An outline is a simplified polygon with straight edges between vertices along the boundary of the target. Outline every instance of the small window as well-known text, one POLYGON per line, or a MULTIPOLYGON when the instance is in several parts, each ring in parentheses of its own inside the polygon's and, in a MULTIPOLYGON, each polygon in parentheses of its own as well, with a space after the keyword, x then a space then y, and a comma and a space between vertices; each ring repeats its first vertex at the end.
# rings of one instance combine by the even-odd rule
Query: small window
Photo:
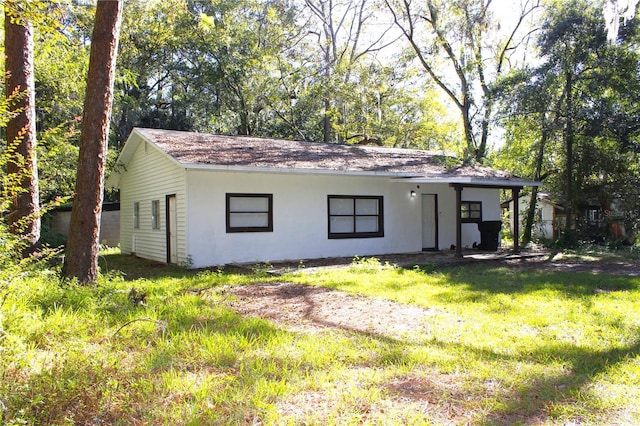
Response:
POLYGON ((137 230, 140 226, 140 203, 138 202, 134 202, 133 205, 133 227, 137 230))
POLYGON ((226 196, 226 229, 228 233, 243 232, 273 232, 273 198, 272 194, 228 194, 226 196))
POLYGON ((159 200, 153 200, 151 205, 152 209, 151 208, 152 214, 151 221, 152 225, 152 229, 160 229, 160 220, 159 215, 160 211, 159 200))
POLYGON ((383 227, 383 197, 379 196, 328 196, 328 219, 329 239, 350 238, 357 238, 380 237, 384 236, 383 227))
POLYGON ((482 202, 466 201, 462 201, 460 206, 461 210, 460 213, 462 222, 482 222, 482 202))

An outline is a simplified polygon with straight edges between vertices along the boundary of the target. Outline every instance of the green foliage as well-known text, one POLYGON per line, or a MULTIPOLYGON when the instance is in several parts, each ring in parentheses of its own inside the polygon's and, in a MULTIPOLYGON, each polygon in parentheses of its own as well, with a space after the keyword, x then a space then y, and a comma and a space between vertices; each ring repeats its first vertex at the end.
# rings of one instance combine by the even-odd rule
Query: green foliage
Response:
MULTIPOLYGON (((139 126, 290 138, 319 141, 324 139, 325 100, 329 99, 329 107, 326 111, 335 140, 355 142, 358 134, 382 141, 387 145, 446 149, 457 142, 459 127, 446 117, 445 109, 431 96, 425 96, 421 82, 407 83, 404 67, 381 64, 374 54, 366 55, 350 51, 354 47, 339 37, 336 41, 341 51, 340 58, 327 64, 324 56, 317 53, 327 45, 317 42, 314 28, 323 23, 312 18, 307 6, 285 1, 257 2, 253 0, 226 2, 173 0, 148 2, 136 1, 129 4, 123 25, 114 116, 114 138, 117 146, 125 140, 133 126, 139 126), (433 124, 436 119, 442 119, 444 124, 433 124)), ((354 14, 355 7, 345 11, 338 8, 330 13, 354 14)))
POLYGON ((28 2, 5 2, 8 8, 18 5, 27 9, 19 12, 20 16, 26 16, 32 22, 35 32, 35 62, 37 138, 38 142, 37 151, 39 175, 40 199, 43 204, 55 202, 56 198, 71 195, 75 180, 75 170, 77 158, 77 143, 87 67, 88 55, 87 34, 82 34, 80 29, 83 25, 81 11, 86 10, 88 6, 74 6, 68 2, 52 2, 30 1, 28 2))
POLYGON ((459 123, 449 116, 443 103, 439 99, 435 90, 429 85, 412 78, 413 71, 400 63, 385 66, 363 60, 361 64, 355 64, 350 71, 351 81, 343 85, 342 89, 334 92, 334 99, 339 101, 339 111, 334 108, 333 121, 333 128, 339 139, 352 144, 369 140, 389 146, 439 151, 454 152, 461 144, 461 131, 459 123))
POLYGON ((397 266, 389 264, 389 262, 381 263, 379 259, 374 257, 366 257, 362 258, 356 255, 353 260, 350 269, 356 271, 374 273, 380 271, 384 269, 393 268, 397 268, 397 266))
MULTIPOLYGON (((35 61, 36 99, 39 139, 54 136, 46 134, 52 130, 61 127, 79 126, 82 115, 83 101, 86 84, 85 80, 88 70, 89 48, 84 35, 75 26, 80 18, 78 12, 82 7, 55 5, 50 12, 51 18, 57 17, 53 29, 47 25, 36 26, 35 61)), ((72 137, 60 140, 77 146, 77 137, 72 137)))
MULTIPOLYGON (((25 217, 21 221, 12 224, 12 230, 9 229, 7 221, 7 213, 10 209, 13 197, 27 190, 21 186, 22 180, 21 173, 7 173, 7 166, 10 162, 18 170, 25 171, 25 157, 16 153, 16 147, 20 142, 19 138, 11 144, 3 143, 0 147, 0 306, 4 301, 4 299, 17 281, 24 277, 39 273, 46 266, 46 262, 58 253, 54 250, 44 247, 26 257, 23 255, 25 250, 32 242, 21 232, 34 217, 25 217)), ((0 100, 0 128, 4 129, 12 114, 9 110, 9 105, 23 94, 17 93, 0 100)), ((41 206, 38 215, 42 215, 49 209, 65 201, 65 199, 59 197, 41 206)), ((0 339, 2 332, 2 315, 0 315, 0 339)))
POLYGON ((635 46, 637 35, 637 22, 625 26, 624 36, 615 45, 607 42, 604 21, 599 7, 590 2, 572 1, 568 2, 553 2, 549 5, 539 40, 541 62, 537 67, 515 73, 502 81, 501 90, 505 113, 506 145, 494 158, 494 163, 521 176, 544 180, 544 190, 564 206, 571 206, 572 214, 577 216, 576 236, 568 235, 557 244, 572 246, 577 240, 588 236, 582 211, 588 207, 598 206, 605 213, 606 227, 600 231, 609 238, 619 239, 620 235, 610 231, 611 227, 623 226, 630 242, 639 224, 637 207, 638 191, 634 185, 639 179, 637 142, 640 138, 636 124, 640 116, 638 107, 640 78, 637 68, 638 52, 635 46), (568 145, 572 147, 573 155, 567 159, 568 145), (567 182, 568 168, 572 174, 571 184, 567 182))
POLYGON ((64 123, 56 127, 40 133, 37 148, 40 191, 40 197, 43 203, 58 202, 63 197, 68 198, 73 194, 75 183, 75 176, 79 151, 76 141, 79 137, 79 130, 75 121, 70 123, 64 123))

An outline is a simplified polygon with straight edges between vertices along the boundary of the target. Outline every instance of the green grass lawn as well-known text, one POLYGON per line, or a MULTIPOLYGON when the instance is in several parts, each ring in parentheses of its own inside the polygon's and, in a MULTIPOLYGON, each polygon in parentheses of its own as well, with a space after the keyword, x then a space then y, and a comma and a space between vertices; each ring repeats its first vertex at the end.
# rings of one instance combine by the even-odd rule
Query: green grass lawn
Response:
POLYGON ((110 253, 102 257, 103 276, 96 287, 87 288, 60 282, 53 270, 19 276, 0 291, 0 400, 5 407, 2 424, 123 424, 195 425, 220 424, 595 424, 640 424, 640 278, 582 273, 546 272, 495 265, 402 269, 365 258, 346 269, 316 272, 292 271, 283 277, 268 276, 261 268, 245 274, 216 271, 189 271, 110 253), (428 308, 431 313, 418 334, 405 339, 328 327, 315 332, 289 331, 266 320, 241 316, 227 306, 223 287, 272 280, 327 287, 370 297, 379 297, 428 308))

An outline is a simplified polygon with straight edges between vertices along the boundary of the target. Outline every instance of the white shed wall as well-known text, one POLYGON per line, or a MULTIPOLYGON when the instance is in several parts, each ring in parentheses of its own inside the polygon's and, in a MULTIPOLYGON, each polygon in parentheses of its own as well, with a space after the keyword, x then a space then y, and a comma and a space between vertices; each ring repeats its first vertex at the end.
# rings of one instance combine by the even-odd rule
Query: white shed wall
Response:
POLYGON ((186 198, 184 170, 153 146, 143 141, 139 145, 135 153, 128 163, 120 181, 121 221, 120 241, 122 254, 135 254, 142 257, 163 262, 167 262, 166 241, 166 196, 175 194, 177 205, 177 256, 176 263, 183 263, 187 262, 186 239, 186 198), (159 229, 152 229, 151 217, 153 200, 159 200, 159 229), (139 228, 134 229, 133 218, 133 206, 135 202, 140 202, 139 221, 139 228))
MULTIPOLYGON (((497 189, 471 188, 464 188, 462 192, 462 201, 482 201, 482 221, 496 221, 501 220, 500 199, 500 191, 497 189)), ((480 234, 476 223, 463 223, 462 240, 462 244, 464 248, 471 248, 474 242, 481 243, 480 234)))

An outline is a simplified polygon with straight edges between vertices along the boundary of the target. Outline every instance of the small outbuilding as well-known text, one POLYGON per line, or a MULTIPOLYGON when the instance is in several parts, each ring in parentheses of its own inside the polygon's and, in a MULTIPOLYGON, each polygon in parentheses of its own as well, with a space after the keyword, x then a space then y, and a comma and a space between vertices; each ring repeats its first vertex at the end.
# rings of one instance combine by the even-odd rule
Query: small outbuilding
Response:
MULTIPOLYGON (((538 193, 536 199, 536 204, 532 234, 533 238, 548 240, 557 238, 565 227, 565 208, 558 203, 554 202, 550 195, 545 193, 538 193)), ((524 226, 525 219, 530 205, 530 194, 525 196, 521 196, 519 201, 520 235, 521 237, 524 226)), ((513 234, 515 213, 513 206, 514 202, 512 198, 503 202, 501 206, 503 210, 508 213, 510 230, 513 234)))
POLYGON ((423 250, 455 249, 455 254, 462 257, 462 249, 482 243, 478 223, 500 221, 500 189, 511 189, 516 200, 522 187, 537 184, 494 169, 473 165, 450 165, 450 159, 434 152, 371 146, 320 143, 238 136, 226 136, 188 132, 135 128, 120 153, 118 171, 111 175, 107 184, 120 189, 121 220, 120 241, 122 252, 160 261, 202 267, 238 262, 272 261, 417 252, 423 250))
MULTIPOLYGON (((101 245, 109 247, 117 247, 120 242, 120 207, 119 203, 103 203, 101 211, 101 218, 99 236, 99 241, 101 245)), ((58 207, 47 213, 43 219, 43 224, 48 227, 55 238, 65 241, 68 240, 70 224, 72 205, 58 207)))

